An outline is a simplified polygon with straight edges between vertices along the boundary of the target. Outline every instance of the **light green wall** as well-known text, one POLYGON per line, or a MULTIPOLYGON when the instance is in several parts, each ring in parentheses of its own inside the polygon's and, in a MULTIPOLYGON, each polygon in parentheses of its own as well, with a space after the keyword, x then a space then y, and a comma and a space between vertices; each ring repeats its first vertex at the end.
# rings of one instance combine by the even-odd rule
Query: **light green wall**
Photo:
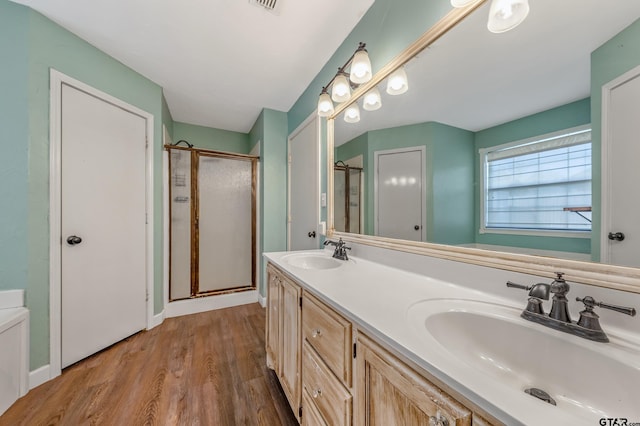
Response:
MULTIPOLYGON (((286 113, 264 108, 249 133, 249 145, 252 149, 256 143, 260 142, 260 212, 259 216, 260 224, 260 253, 286 250, 286 241, 287 231, 286 227, 287 179, 287 142, 287 117, 286 113)), ((265 284, 265 260, 260 256, 258 269, 261 275, 259 292, 266 297, 265 284)))
MULTIPOLYGON (((529 138, 569 128, 591 123, 590 99, 586 98, 564 105, 480 131, 475 134, 475 181, 480 182, 480 166, 479 149, 495 146, 510 142, 529 138)), ((480 244, 486 244, 572 252, 579 253, 590 253, 591 247, 590 239, 584 238, 572 238, 494 234, 480 234, 478 231, 480 227, 480 188, 478 184, 475 199, 475 222, 476 242, 480 244)), ((594 169, 594 181, 597 174, 594 169)), ((594 144, 594 153, 596 149, 594 144)), ((595 135, 595 131, 591 134, 595 135)))
MULTIPOLYGON (((174 122, 167 102, 163 94, 162 99, 162 124, 166 127, 170 137, 173 141, 173 128, 174 122)), ((163 142, 164 144, 164 139, 163 142)))
POLYGON ((591 248, 592 260, 600 261, 601 184, 601 152, 602 86, 632 69, 640 65, 640 18, 593 52, 591 56, 591 112, 593 151, 593 224, 591 248))
POLYGON ((198 148, 244 154, 248 154, 251 148, 249 142, 250 141, 249 134, 212 128, 179 122, 173 122, 173 133, 174 143, 184 139, 198 148))
POLYGON ((161 87, 120 63, 38 13, 23 6, 0 0, 0 52, 3 56, 2 75, 7 77, 4 81, 10 85, 0 98, 1 120, 10 119, 12 123, 2 123, 3 149, 2 161, 10 161, 13 165, 5 170, 12 172, 2 181, 10 183, 15 193, 7 193, 4 185, 0 186, 4 200, 12 200, 7 209, 11 214, 0 217, 0 233, 2 241, 13 240, 9 253, 2 248, 1 256, 2 284, 2 288, 25 288, 27 306, 30 310, 30 365, 33 370, 49 363, 49 79, 50 67, 55 69, 150 113, 154 116, 154 193, 155 233, 154 258, 154 310, 157 314, 163 309, 162 226, 162 138, 163 104, 161 87), (5 142, 11 138, 11 146, 5 142))
POLYGON ((308 116, 316 110, 318 97, 321 90, 335 74, 336 70, 351 56, 357 47, 359 42, 365 41, 374 72, 380 69, 388 62, 400 53, 450 10, 451 6, 449 0, 404 0, 400 2, 396 0, 376 0, 360 21, 305 90, 288 113, 288 122, 289 134, 295 130, 308 116))
POLYGON ((27 200, 28 178, 28 101, 27 97, 28 77, 28 9, 4 0, 0 0, 0 55, 2 62, 0 69, 0 218, 0 289, 27 289, 27 261, 28 257, 27 234, 27 220, 28 204, 27 200))
POLYGON ((336 149, 335 160, 344 160, 363 153, 364 159, 363 164, 365 171, 365 234, 374 235, 374 177, 373 169, 375 152, 383 150, 423 146, 426 152, 426 173, 425 180, 427 199, 425 200, 427 212, 427 241, 444 244, 460 244, 473 242, 473 204, 474 200, 473 181, 474 172, 473 165, 474 141, 472 132, 433 122, 369 131, 336 149))

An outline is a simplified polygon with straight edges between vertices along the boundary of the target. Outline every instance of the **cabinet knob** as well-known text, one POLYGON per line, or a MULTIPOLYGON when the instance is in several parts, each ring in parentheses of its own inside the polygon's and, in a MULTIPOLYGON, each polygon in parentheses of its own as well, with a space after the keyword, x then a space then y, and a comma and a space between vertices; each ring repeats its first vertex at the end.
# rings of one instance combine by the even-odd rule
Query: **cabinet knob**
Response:
POLYGON ((447 418, 440 413, 437 413, 436 416, 430 416, 429 419, 429 425, 432 426, 449 426, 449 422, 448 422, 447 418))
POLYGON ((312 334, 313 339, 314 338, 317 338, 321 336, 321 334, 322 334, 320 329, 315 329, 312 334))
POLYGON ((317 398, 316 399, 321 396, 322 396, 322 392, 321 389, 317 388, 319 389, 315 389, 312 393, 313 398, 317 398))

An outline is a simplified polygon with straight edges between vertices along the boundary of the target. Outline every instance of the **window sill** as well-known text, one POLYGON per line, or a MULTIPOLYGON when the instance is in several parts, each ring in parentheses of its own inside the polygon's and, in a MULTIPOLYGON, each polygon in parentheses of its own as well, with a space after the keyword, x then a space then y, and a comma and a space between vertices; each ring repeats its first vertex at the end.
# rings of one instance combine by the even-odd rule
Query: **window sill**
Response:
POLYGON ((567 231, 545 230, 515 229, 480 228, 479 233, 482 234, 491 234, 514 235, 527 236, 548 237, 577 238, 590 239, 592 231, 567 231))

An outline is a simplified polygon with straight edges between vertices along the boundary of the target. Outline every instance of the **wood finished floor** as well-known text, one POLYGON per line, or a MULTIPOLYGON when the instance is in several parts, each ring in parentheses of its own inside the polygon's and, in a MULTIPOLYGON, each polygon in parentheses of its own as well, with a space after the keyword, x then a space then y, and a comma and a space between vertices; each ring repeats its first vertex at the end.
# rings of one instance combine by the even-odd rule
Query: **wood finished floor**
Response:
POLYGON ((264 346, 265 328, 265 313, 258 303, 170 319, 150 331, 143 331, 66 369, 61 376, 32 390, 0 417, 0 425, 273 425, 297 425, 273 372, 266 367, 264 346))

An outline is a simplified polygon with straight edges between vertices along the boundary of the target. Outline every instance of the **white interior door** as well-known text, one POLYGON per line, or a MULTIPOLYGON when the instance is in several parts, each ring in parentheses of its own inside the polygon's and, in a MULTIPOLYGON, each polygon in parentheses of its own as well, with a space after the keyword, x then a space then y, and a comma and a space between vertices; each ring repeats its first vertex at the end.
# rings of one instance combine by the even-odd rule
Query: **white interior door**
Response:
POLYGON ((374 152, 375 170, 375 233, 379 236, 417 241, 424 241, 424 213, 425 209, 424 192, 424 147, 418 147, 409 149, 382 151, 374 152))
POLYGON ((61 131, 62 137, 61 168, 61 366, 66 367, 146 327, 145 220, 145 168, 146 120, 141 117, 63 83, 61 109, 61 131))
POLYGON ((288 238, 288 250, 296 250, 317 249, 319 244, 316 232, 319 220, 319 138, 318 120, 315 116, 289 139, 289 215, 288 238))
POLYGON ((603 202, 602 247, 603 261, 617 265, 636 267, 640 267, 640 233, 637 232, 640 215, 640 199, 635 192, 637 183, 640 182, 640 144, 638 140, 640 136, 640 67, 629 75, 623 76, 622 81, 612 87, 609 93, 609 104, 606 110, 605 127, 607 131, 606 151, 607 160, 602 163, 608 165, 607 173, 603 173, 603 202), (617 233, 623 233, 624 239, 618 238, 617 233))

